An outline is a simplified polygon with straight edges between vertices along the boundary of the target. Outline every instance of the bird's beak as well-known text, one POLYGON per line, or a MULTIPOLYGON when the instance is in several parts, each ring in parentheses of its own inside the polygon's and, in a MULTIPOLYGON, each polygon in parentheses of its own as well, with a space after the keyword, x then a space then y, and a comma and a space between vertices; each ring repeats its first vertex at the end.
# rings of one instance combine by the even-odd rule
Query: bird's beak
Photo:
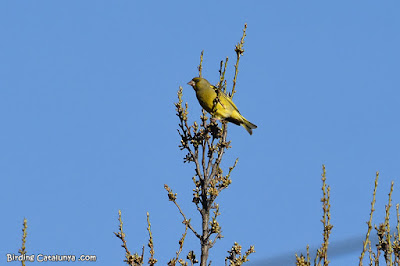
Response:
POLYGON ((192 80, 187 83, 187 84, 193 87, 195 86, 195 82, 192 80))

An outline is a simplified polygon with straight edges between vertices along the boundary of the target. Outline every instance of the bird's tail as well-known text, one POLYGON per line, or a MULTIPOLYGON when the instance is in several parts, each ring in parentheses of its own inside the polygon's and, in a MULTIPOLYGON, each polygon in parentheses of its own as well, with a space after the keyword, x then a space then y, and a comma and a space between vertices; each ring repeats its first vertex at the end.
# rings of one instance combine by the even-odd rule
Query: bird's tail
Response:
POLYGON ((247 131, 251 136, 252 134, 252 129, 254 129, 258 127, 254 124, 250 122, 244 118, 243 119, 243 123, 241 123, 241 127, 242 125, 247 131))

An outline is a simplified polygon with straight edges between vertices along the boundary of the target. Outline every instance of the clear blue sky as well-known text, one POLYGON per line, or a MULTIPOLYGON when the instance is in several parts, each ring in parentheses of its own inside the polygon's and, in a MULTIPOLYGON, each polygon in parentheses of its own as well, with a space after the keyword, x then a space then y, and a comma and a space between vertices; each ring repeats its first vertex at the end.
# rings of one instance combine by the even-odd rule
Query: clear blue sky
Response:
MULTIPOLYGON (((398 2, 346 1, 248 1, 204 2, 182 1, 0 1, 0 189, 0 204, 2 215, 0 222, 0 260, 2 265, 7 252, 19 252, 23 217, 28 219, 27 254, 94 254, 98 256, 97 265, 123 265, 124 252, 113 232, 117 230, 117 211, 122 210, 129 249, 139 251, 147 241, 146 212, 150 212, 157 260, 163 265, 174 256, 183 229, 182 219, 162 188, 165 183, 174 189, 183 209, 199 229, 199 217, 191 203, 193 166, 182 164, 185 153, 178 149, 177 119, 173 105, 179 85, 184 87, 184 100, 190 104, 190 120, 198 120, 201 111, 192 89, 186 83, 196 75, 200 52, 204 50, 204 75, 212 84, 218 81, 219 62, 226 57, 230 58, 228 81, 230 87, 233 74, 234 46, 241 37, 243 24, 248 23, 245 53, 241 60, 235 102, 243 115, 259 126, 250 137, 243 128, 231 125, 228 132, 233 148, 225 155, 225 172, 238 156, 239 162, 232 175, 233 185, 220 195, 221 224, 225 238, 218 242, 210 255, 214 265, 222 265, 226 252, 236 240, 246 248, 252 243, 257 251, 250 259, 260 265, 268 258, 304 251, 306 245, 317 246, 322 242, 321 207, 321 165, 326 163, 328 182, 331 187, 332 243, 365 236, 376 170, 381 172, 374 223, 382 222, 391 180, 395 180, 394 203, 400 202, 400 126, 399 122, 400 20, 398 2)), ((345 256, 331 255, 331 265, 355 265, 362 247, 360 242, 356 252, 345 256)), ((200 255, 196 239, 190 234, 184 253, 193 248, 200 255)))

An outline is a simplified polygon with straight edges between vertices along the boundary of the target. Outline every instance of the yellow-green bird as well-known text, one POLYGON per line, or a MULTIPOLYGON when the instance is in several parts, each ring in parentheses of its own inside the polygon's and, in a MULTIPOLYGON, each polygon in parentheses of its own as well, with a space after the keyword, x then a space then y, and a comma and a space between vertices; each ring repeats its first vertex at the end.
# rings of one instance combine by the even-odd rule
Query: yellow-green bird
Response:
POLYGON ((238 109, 229 96, 209 83, 206 79, 199 77, 194 77, 188 84, 192 86, 196 93, 196 96, 201 106, 216 119, 220 119, 225 120, 244 127, 251 136, 252 134, 252 130, 258 127, 250 122, 241 115, 238 109), (218 101, 216 99, 218 95, 218 101))

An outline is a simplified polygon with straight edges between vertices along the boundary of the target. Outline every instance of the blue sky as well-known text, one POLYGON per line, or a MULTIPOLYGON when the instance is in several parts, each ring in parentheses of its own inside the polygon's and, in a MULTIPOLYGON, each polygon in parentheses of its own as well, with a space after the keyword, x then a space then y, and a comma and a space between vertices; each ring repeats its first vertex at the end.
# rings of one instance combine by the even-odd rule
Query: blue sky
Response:
MULTIPOLYGON (((174 256, 183 227, 179 213, 168 199, 162 185, 167 184, 177 193, 182 208, 199 229, 199 216, 191 202, 193 166, 183 163, 184 152, 179 150, 178 122, 173 105, 179 85, 184 87, 184 100, 188 102, 191 121, 198 120, 201 111, 192 88, 185 84, 196 75, 200 52, 204 50, 203 74, 212 84, 218 81, 219 62, 227 56, 230 60, 227 77, 229 87, 233 78, 234 46, 240 39, 244 22, 248 23, 245 52, 241 60, 235 102, 245 117, 259 126, 250 137, 242 127, 228 126, 232 147, 224 157, 225 172, 238 156, 239 162, 232 175, 233 183, 219 198, 221 210, 220 222, 225 238, 218 242, 210 255, 213 265, 222 265, 227 250, 237 241, 245 247, 254 244, 256 251, 250 258, 254 265, 260 265, 267 260, 304 251, 307 244, 316 247, 322 242, 321 207, 321 165, 326 164, 328 183, 331 187, 332 243, 361 238, 366 232, 375 172, 381 171, 374 223, 382 222, 391 180, 395 180, 394 203, 400 202, 398 190, 400 170, 399 79, 400 63, 399 2, 345 1, 326 2, 316 1, 229 1, 224 2, 160 1, 1 1, 0 6, 0 116, 2 127, 0 134, 0 206, 3 214, 0 224, 0 259, 5 262, 5 253, 19 252, 23 217, 28 219, 27 254, 95 254, 98 258, 96 265, 123 265, 124 251, 116 237, 118 208, 122 210, 129 249, 140 252, 142 244, 147 243, 146 212, 150 212, 157 260, 163 265, 174 256)), ((331 265, 355 265, 362 247, 360 242, 357 252, 342 256, 332 254, 331 265)), ((200 255, 198 241, 190 234, 184 252, 194 249, 200 255)))

